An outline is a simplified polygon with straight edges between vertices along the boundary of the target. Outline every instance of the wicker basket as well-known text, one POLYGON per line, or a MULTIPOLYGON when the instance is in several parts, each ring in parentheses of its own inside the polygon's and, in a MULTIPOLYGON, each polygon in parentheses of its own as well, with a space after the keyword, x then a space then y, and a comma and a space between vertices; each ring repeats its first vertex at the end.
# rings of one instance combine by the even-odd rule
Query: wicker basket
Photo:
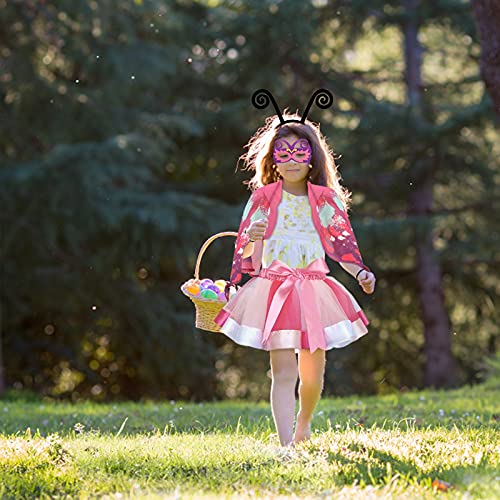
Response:
POLYGON ((187 280, 180 288, 183 294, 187 296, 194 303, 196 312, 196 318, 195 327, 212 332, 220 332, 220 326, 216 324, 213 320, 227 302, 225 301, 208 299, 195 296, 189 293, 186 288, 191 282, 200 282, 199 275, 199 269, 202 257, 210 244, 217 238, 225 236, 238 236, 237 232, 228 231, 215 234, 208 239, 207 239, 199 251, 195 268, 194 279, 187 280))

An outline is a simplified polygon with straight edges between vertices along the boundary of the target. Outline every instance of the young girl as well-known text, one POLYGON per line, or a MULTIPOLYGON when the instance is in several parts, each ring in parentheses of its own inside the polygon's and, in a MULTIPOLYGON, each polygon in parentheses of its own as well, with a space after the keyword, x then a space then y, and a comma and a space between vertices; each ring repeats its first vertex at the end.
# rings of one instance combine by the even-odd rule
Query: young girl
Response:
POLYGON ((281 445, 288 446, 310 437, 312 415, 322 392, 326 350, 344 347, 367 333, 368 320, 351 293, 339 281, 326 274, 330 271, 325 262, 325 252, 357 280, 366 294, 374 293, 375 276, 362 261, 347 214, 350 193, 340 185, 340 179, 334 159, 318 126, 307 120, 298 122, 296 114, 284 114, 295 121, 284 123, 281 115, 268 118, 250 141, 248 154, 242 156, 248 168, 256 172, 248 183, 253 191, 244 210, 236 242, 230 282, 226 288, 227 298, 229 288, 240 281, 242 271, 254 276, 232 296, 214 320, 225 334, 238 344, 269 351, 272 379, 270 398, 273 416, 281 445), (295 390, 298 375, 300 404, 295 430, 292 437, 295 412, 295 390))

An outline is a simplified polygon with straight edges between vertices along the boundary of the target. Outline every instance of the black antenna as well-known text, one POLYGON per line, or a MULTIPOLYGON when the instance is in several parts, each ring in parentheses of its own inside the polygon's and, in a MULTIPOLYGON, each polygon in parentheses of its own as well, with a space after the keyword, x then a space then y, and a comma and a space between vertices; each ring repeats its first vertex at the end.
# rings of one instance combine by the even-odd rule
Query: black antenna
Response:
POLYGON ((270 101, 272 102, 280 121, 280 126, 286 123, 295 122, 304 124, 308 113, 314 101, 316 101, 316 105, 321 108, 325 109, 331 106, 333 102, 333 96, 331 92, 323 88, 317 89, 311 97, 303 114, 301 120, 293 119, 284 120, 281 112, 274 98, 269 90, 263 88, 254 92, 252 96, 252 104, 259 109, 263 109, 267 107, 270 101))
POLYGON ((265 109, 268 105, 271 100, 280 120, 281 124, 285 123, 283 117, 279 108, 275 100, 270 91, 263 89, 256 90, 252 96, 252 103, 255 107, 259 109, 265 109))
POLYGON ((326 109, 332 105, 333 101, 333 95, 326 89, 321 88, 315 91, 315 92, 310 99, 308 104, 301 119, 301 123, 304 123, 308 113, 314 101, 316 100, 316 105, 322 109, 326 109))

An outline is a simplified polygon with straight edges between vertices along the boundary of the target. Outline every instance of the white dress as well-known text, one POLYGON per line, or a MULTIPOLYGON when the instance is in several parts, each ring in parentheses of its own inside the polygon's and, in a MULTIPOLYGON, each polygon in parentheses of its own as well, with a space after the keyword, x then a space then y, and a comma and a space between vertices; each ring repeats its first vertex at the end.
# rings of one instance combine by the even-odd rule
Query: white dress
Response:
POLYGON ((270 238, 263 241, 262 268, 269 267, 274 259, 279 260, 293 268, 304 268, 317 258, 325 258, 325 253, 320 239, 312 220, 310 203, 307 195, 293 195, 283 190, 281 201, 279 205, 276 225, 270 238))

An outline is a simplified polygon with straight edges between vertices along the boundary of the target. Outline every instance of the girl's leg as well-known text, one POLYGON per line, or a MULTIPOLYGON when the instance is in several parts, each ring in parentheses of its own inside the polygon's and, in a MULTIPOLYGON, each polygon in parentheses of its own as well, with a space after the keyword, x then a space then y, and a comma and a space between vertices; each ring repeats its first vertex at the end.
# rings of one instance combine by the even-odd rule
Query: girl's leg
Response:
POLYGON ((298 374, 297 362, 294 349, 278 349, 270 351, 270 360, 272 376, 271 392, 270 397, 273 416, 281 445, 285 446, 292 443, 292 438, 293 424, 295 413, 295 391, 298 374))
POLYGON ((321 349, 317 349, 313 354, 307 349, 301 349, 299 353, 299 369, 300 379, 299 390, 300 406, 297 418, 295 433, 293 440, 296 443, 304 439, 310 439, 310 427, 311 421, 315 407, 320 398, 324 380, 325 358, 325 351, 321 349))

